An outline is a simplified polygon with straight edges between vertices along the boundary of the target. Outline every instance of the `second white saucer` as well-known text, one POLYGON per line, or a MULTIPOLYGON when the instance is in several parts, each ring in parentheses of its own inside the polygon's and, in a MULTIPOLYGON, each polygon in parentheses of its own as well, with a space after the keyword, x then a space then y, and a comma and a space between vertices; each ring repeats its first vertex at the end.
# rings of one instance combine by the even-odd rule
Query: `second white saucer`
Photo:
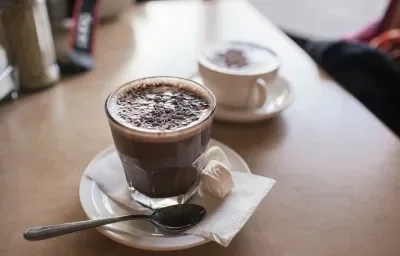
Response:
MULTIPOLYGON (((219 105, 217 107, 215 115, 215 119, 220 121, 242 123, 250 123, 270 119, 278 115, 283 110, 291 104, 293 100, 293 92, 291 87, 289 83, 285 78, 278 76, 275 80, 270 82, 266 85, 268 93, 267 100, 259 107, 252 109, 239 109, 231 108, 219 105)), ((203 85, 203 81, 200 75, 198 73, 189 78, 190 79, 199 83, 203 85)))

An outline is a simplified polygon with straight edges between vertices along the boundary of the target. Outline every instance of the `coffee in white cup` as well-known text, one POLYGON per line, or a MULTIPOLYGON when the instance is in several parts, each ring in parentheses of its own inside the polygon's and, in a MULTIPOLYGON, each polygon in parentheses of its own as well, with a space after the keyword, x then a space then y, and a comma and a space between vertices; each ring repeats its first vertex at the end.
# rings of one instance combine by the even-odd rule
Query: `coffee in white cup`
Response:
POLYGON ((199 71, 205 84, 214 94, 219 105, 237 108, 256 108, 260 102, 265 102, 267 95, 266 84, 276 78, 280 63, 275 53, 269 49, 263 46, 249 42, 233 41, 221 41, 206 46, 199 55, 198 60, 199 71))

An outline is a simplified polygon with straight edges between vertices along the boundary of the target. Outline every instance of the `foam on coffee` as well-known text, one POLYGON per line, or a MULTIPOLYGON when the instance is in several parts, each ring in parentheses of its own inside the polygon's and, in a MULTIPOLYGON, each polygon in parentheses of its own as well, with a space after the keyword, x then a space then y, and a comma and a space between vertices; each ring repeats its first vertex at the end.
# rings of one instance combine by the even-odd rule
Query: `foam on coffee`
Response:
POLYGON ((267 48, 252 43, 229 41, 224 42, 219 42, 209 46, 204 49, 199 58, 199 60, 204 65, 221 72, 228 73, 247 75, 262 73, 269 70, 275 69, 278 64, 276 55, 267 48))
POLYGON ((135 127, 139 127, 147 129, 165 131, 178 129, 186 126, 200 119, 202 115, 206 112, 209 107, 209 103, 196 94, 188 91, 184 89, 172 87, 164 84, 144 84, 142 86, 121 92, 117 97, 116 102, 118 112, 117 113, 119 121, 123 121, 135 127))
MULTIPOLYGON (((197 129, 191 129, 209 116, 214 110, 214 98, 210 96, 208 89, 204 87, 198 88, 199 86, 194 81, 178 79, 170 77, 159 77, 155 78, 147 78, 134 81, 124 85, 107 99, 106 106, 108 112, 117 123, 113 125, 122 125, 130 130, 123 129, 133 136, 139 136, 141 131, 146 133, 141 136, 152 136, 156 133, 165 137, 172 136, 174 132, 178 132, 177 136, 181 137, 185 135, 184 133, 193 133, 197 129)), ((201 130, 201 127, 196 128, 201 130)), ((210 122, 206 122, 205 125, 210 122)))

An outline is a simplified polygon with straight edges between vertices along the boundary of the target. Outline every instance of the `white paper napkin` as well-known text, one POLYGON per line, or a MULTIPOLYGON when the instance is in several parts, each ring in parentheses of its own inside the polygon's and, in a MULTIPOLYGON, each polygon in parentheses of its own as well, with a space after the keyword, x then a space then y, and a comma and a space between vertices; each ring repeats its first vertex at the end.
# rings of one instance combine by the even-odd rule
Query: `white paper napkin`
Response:
MULTIPOLYGON (((231 172, 231 177, 233 181, 234 185, 231 191, 226 194, 224 198, 219 198, 220 190, 214 187, 214 193, 208 193, 208 189, 202 182, 198 193, 194 195, 190 203, 200 204, 207 209, 207 216, 203 221, 193 228, 185 232, 187 234, 197 235, 216 242, 226 247, 245 224, 262 200, 270 190, 274 184, 276 180, 243 172, 231 172)), ((114 200, 121 203, 137 212, 149 213, 150 210, 133 201, 130 197, 122 165, 117 152, 114 150, 91 163, 85 171, 85 175, 96 182, 96 183, 102 191, 114 200)), ((206 156, 207 162, 216 161, 229 168, 229 163, 227 159, 221 152, 220 148, 206 156)), ((222 177, 222 182, 226 181, 226 177, 225 173, 222 177)), ((206 162, 204 166, 208 166, 206 162)))

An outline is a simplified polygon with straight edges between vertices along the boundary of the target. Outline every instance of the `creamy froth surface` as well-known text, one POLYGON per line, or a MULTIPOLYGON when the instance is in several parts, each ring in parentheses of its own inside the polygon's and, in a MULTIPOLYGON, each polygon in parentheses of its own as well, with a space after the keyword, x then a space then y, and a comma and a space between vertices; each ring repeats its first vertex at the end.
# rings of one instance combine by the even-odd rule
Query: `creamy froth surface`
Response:
POLYGON ((158 130, 162 131, 175 130, 187 126, 201 118, 209 108, 209 103, 199 95, 189 90, 166 84, 143 84, 143 85, 132 87, 122 91, 115 95, 112 108, 113 116, 118 121, 129 126, 153 130, 158 130))

